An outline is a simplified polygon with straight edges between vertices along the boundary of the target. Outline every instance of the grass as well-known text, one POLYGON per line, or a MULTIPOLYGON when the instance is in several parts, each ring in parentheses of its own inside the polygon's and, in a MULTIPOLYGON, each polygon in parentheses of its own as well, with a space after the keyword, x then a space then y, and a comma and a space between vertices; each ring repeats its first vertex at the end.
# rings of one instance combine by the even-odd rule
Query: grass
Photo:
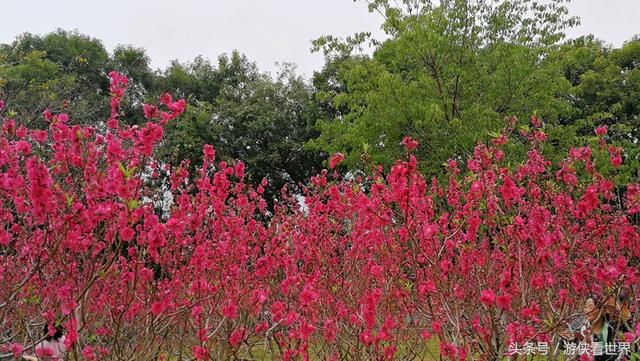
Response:
MULTIPOLYGON (((264 348, 262 344, 253 347, 251 351, 251 355, 246 351, 238 353, 235 358, 231 360, 254 361, 273 361, 282 360, 276 355, 272 354, 268 347, 264 348)), ((408 361, 424 361, 439 360, 440 355, 439 344, 438 340, 435 337, 426 342, 424 349, 414 358, 400 358, 397 360, 408 361)), ((549 356, 537 355, 532 355, 527 357, 521 356, 518 360, 535 361, 539 361, 548 360, 549 356)), ((565 360, 561 350, 556 360, 561 361, 565 360)), ((403 354, 403 346, 400 344, 398 352, 399 354, 403 354)), ((170 357, 169 361, 180 361, 176 358, 170 357)), ((501 359, 507 361, 510 359, 506 356, 501 359)), ((312 356, 309 360, 320 360, 312 356)), ((470 357, 467 359, 471 360, 474 359, 470 357)), ((313 355, 313 350, 309 353, 313 355)))

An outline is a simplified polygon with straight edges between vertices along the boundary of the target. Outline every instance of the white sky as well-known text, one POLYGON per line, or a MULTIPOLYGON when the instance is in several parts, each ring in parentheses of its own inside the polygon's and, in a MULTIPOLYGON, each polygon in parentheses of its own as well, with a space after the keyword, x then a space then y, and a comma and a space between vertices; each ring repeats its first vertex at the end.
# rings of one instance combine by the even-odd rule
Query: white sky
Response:
MULTIPOLYGON (((83 33, 102 40, 110 51, 116 44, 127 44, 145 48, 153 63, 153 68, 164 68, 173 59, 188 61, 200 54, 212 59, 236 49, 244 53, 263 70, 273 71, 277 69, 276 62, 292 62, 298 65, 299 71, 308 76, 323 65, 323 55, 310 53, 311 40, 325 34, 344 36, 360 31, 369 31, 380 34, 381 17, 368 13, 364 2, 349 0, 115 0, 104 1, 85 0, 0 0, 0 43, 11 42, 15 36, 26 31, 34 33, 47 33, 59 27, 69 30, 76 29, 83 33)), ((591 33, 617 47, 640 31, 637 19, 640 14, 640 0, 572 0, 571 10, 583 20, 581 26, 570 31, 571 37, 591 33)))

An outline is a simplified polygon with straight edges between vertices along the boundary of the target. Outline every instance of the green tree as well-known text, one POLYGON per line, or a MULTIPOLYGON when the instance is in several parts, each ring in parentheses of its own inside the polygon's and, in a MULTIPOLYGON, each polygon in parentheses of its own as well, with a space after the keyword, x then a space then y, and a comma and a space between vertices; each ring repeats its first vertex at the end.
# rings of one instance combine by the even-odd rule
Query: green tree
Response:
POLYGON ((7 108, 18 114, 20 119, 34 126, 38 126, 44 110, 61 111, 69 113, 74 121, 85 122, 96 119, 106 111, 104 98, 108 95, 108 82, 105 69, 110 56, 99 40, 74 32, 59 30, 42 36, 26 33, 20 36, 11 44, 0 45, 0 96, 6 98, 7 108))
POLYGON ((304 149, 304 143, 317 135, 313 123, 318 116, 319 109, 313 97, 312 86, 296 74, 293 67, 285 67, 275 78, 261 72, 256 65, 238 52, 220 56, 216 64, 201 56, 188 63, 173 62, 165 71, 152 71, 150 59, 144 49, 123 45, 117 46, 110 55, 100 41, 80 33, 59 30, 42 36, 25 33, 10 44, 0 45, 0 98, 7 103, 3 112, 14 113, 34 127, 46 127, 42 114, 45 110, 68 113, 72 122, 97 125, 99 130, 109 115, 108 102, 109 92, 108 73, 113 70, 123 73, 130 79, 127 99, 121 106, 124 113, 120 120, 132 125, 146 122, 142 112, 143 103, 156 103, 160 95, 167 91, 188 101, 186 114, 170 126, 161 151, 162 160, 169 160, 175 164, 188 159, 194 167, 202 161, 202 146, 207 142, 218 149, 218 158, 226 160, 241 159, 249 165, 247 175, 254 184, 266 176, 271 184, 270 190, 274 196, 284 184, 295 185, 315 172, 320 162, 318 151, 304 149))
POLYGON ((594 139, 594 128, 605 125, 610 129, 608 135, 610 143, 623 148, 625 160, 622 165, 622 169, 616 177, 617 182, 627 183, 639 177, 640 163, 640 38, 635 37, 619 48, 608 46, 593 36, 586 36, 568 42, 562 46, 557 56, 566 78, 571 82, 572 87, 561 96, 571 105, 571 109, 559 121, 559 127, 551 129, 549 133, 553 142, 565 148, 584 144, 594 139))
POLYGON ((349 109, 335 117, 319 121, 320 138, 310 143, 311 147, 332 152, 345 152, 350 166, 357 166, 364 151, 368 151, 374 162, 388 165, 401 155, 400 141, 404 135, 411 135, 423 144, 418 153, 430 174, 440 174, 442 162, 451 157, 461 156, 489 134, 502 127, 504 118, 513 115, 528 118, 535 112, 553 125, 567 109, 567 102, 555 95, 569 88, 558 62, 550 61, 550 56, 564 36, 563 29, 576 23, 576 19, 568 16, 564 0, 549 1, 542 4, 527 0, 463 0, 432 2, 428 0, 406 0, 399 6, 393 1, 378 0, 369 2, 369 10, 384 15, 383 27, 389 39, 374 44, 373 56, 353 55, 367 38, 363 33, 344 41, 326 36, 315 41, 315 49, 323 49, 331 67, 333 59, 342 59, 337 74, 347 89, 333 96, 334 109, 349 109))
POLYGON ((125 45, 120 45, 115 48, 105 69, 106 72, 113 70, 121 73, 127 76, 129 80, 129 87, 127 96, 124 103, 120 105, 125 115, 120 119, 129 124, 142 124, 147 121, 143 116, 141 110, 144 103, 151 102, 156 102, 160 93, 157 83, 158 79, 157 75, 151 68, 151 60, 144 49, 125 45))
POLYGON ((174 162, 187 159, 194 165, 200 164, 202 159, 202 147, 205 143, 214 145, 219 159, 228 160, 240 159, 246 163, 250 182, 255 184, 266 178, 270 181, 270 197, 276 196, 283 185, 296 186, 298 182, 304 181, 317 170, 320 163, 320 152, 305 149, 304 144, 317 135, 313 124, 318 112, 311 87, 306 81, 296 74, 293 67, 285 66, 274 78, 259 71, 255 64, 239 53, 235 52, 228 56, 221 56, 215 69, 200 57, 190 64, 181 64, 174 62, 161 81, 191 100, 187 112, 169 131, 168 138, 162 149, 163 158, 174 162))
MULTIPOLYGON (((211 64, 209 60, 201 56, 197 56, 192 62, 186 63, 181 63, 177 61, 173 61, 170 65, 157 80, 156 88, 161 91, 166 91, 171 90, 176 96, 185 98, 190 101, 194 100, 207 102, 213 104, 218 96, 223 82, 221 71, 211 64)), ((228 60, 226 56, 222 56, 219 60, 221 63, 228 60)), ((231 57, 236 57, 241 58, 240 54, 234 53, 231 57)))

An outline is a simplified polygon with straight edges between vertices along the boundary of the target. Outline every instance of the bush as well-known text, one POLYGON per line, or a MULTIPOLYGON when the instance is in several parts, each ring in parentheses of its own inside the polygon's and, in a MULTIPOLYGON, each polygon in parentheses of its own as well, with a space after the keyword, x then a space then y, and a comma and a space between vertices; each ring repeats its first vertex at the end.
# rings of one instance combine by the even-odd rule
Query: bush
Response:
POLYGON ((561 164, 550 164, 538 150, 545 137, 534 117, 532 131, 521 131, 517 138, 531 143, 527 161, 518 165, 503 165, 503 148, 516 128, 513 119, 491 144, 479 144, 463 168, 456 159, 448 162, 449 184, 424 179, 412 154, 418 143, 405 137, 406 157, 387 171, 372 165, 370 174, 341 176, 340 154, 331 159, 331 168, 312 178, 303 196, 284 194, 271 215, 262 196, 267 182, 254 187, 244 183, 244 163, 215 162, 215 148, 204 146, 204 162, 196 175, 187 174, 188 167, 158 164, 153 151, 162 142, 163 126, 183 113, 186 103, 163 94, 159 104, 143 106, 148 122, 144 127, 123 127, 118 124, 119 106, 127 86, 127 78, 111 72, 112 114, 101 129, 67 125, 66 114, 44 114, 50 128, 46 131, 17 128, 13 120, 5 118, 0 135, 0 309, 3 351, 7 355, 31 352, 45 323, 65 325, 67 349, 75 360, 229 359, 256 358, 350 360, 431 358, 427 342, 439 345, 439 354, 448 359, 499 360, 512 343, 547 342, 552 346, 558 342, 557 332, 582 310, 583 301, 591 294, 602 300, 623 290, 635 294, 640 253, 638 227, 630 218, 640 211, 640 185, 629 185, 621 202, 610 179, 597 173, 596 153, 607 154, 606 131, 599 129, 599 147, 574 149, 561 164))

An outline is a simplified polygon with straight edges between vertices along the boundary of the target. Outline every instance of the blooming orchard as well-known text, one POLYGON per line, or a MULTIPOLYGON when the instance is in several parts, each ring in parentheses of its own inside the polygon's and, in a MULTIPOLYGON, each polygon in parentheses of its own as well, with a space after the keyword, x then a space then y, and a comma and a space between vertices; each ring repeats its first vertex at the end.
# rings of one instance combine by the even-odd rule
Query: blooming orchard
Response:
MULTIPOLYGON (((214 360, 251 358, 351 360, 394 359, 432 359, 437 352, 447 359, 499 360, 511 343, 557 342, 556 332, 581 310, 584 299, 591 294, 606 296, 624 289, 637 293, 640 246, 636 214, 640 212, 640 184, 618 187, 598 171, 600 158, 615 169, 622 161, 623 150, 606 146, 607 128, 597 129, 598 144, 592 148, 574 148, 561 164, 550 164, 539 149, 546 138, 536 118, 531 131, 519 131, 518 138, 529 143, 528 157, 522 164, 509 166, 502 161, 516 127, 511 119, 502 134, 489 144, 480 144, 464 165, 460 159, 448 161, 448 183, 423 178, 412 152, 420 145, 410 137, 403 140, 408 155, 386 172, 373 164, 367 176, 342 178, 340 172, 341 153, 331 157, 329 169, 309 180, 302 209, 294 196, 285 194, 270 212, 262 196, 267 180, 253 187, 244 183, 244 163, 216 161, 214 146, 203 147, 204 161, 196 174, 188 174, 188 166, 159 164, 154 158, 154 148, 162 142, 165 123, 173 121, 185 110, 186 103, 163 94, 158 105, 144 105, 145 126, 121 126, 119 105, 126 93, 128 78, 111 72, 112 112, 103 129, 70 125, 66 114, 44 114, 49 130, 30 130, 4 118, 0 135, 0 279, 0 353, 11 357, 32 353, 44 325, 64 324, 70 357, 75 360, 214 360), (165 211, 154 205, 159 198, 172 204, 165 211)), ((640 335, 640 328, 625 335, 632 343, 640 335)))

